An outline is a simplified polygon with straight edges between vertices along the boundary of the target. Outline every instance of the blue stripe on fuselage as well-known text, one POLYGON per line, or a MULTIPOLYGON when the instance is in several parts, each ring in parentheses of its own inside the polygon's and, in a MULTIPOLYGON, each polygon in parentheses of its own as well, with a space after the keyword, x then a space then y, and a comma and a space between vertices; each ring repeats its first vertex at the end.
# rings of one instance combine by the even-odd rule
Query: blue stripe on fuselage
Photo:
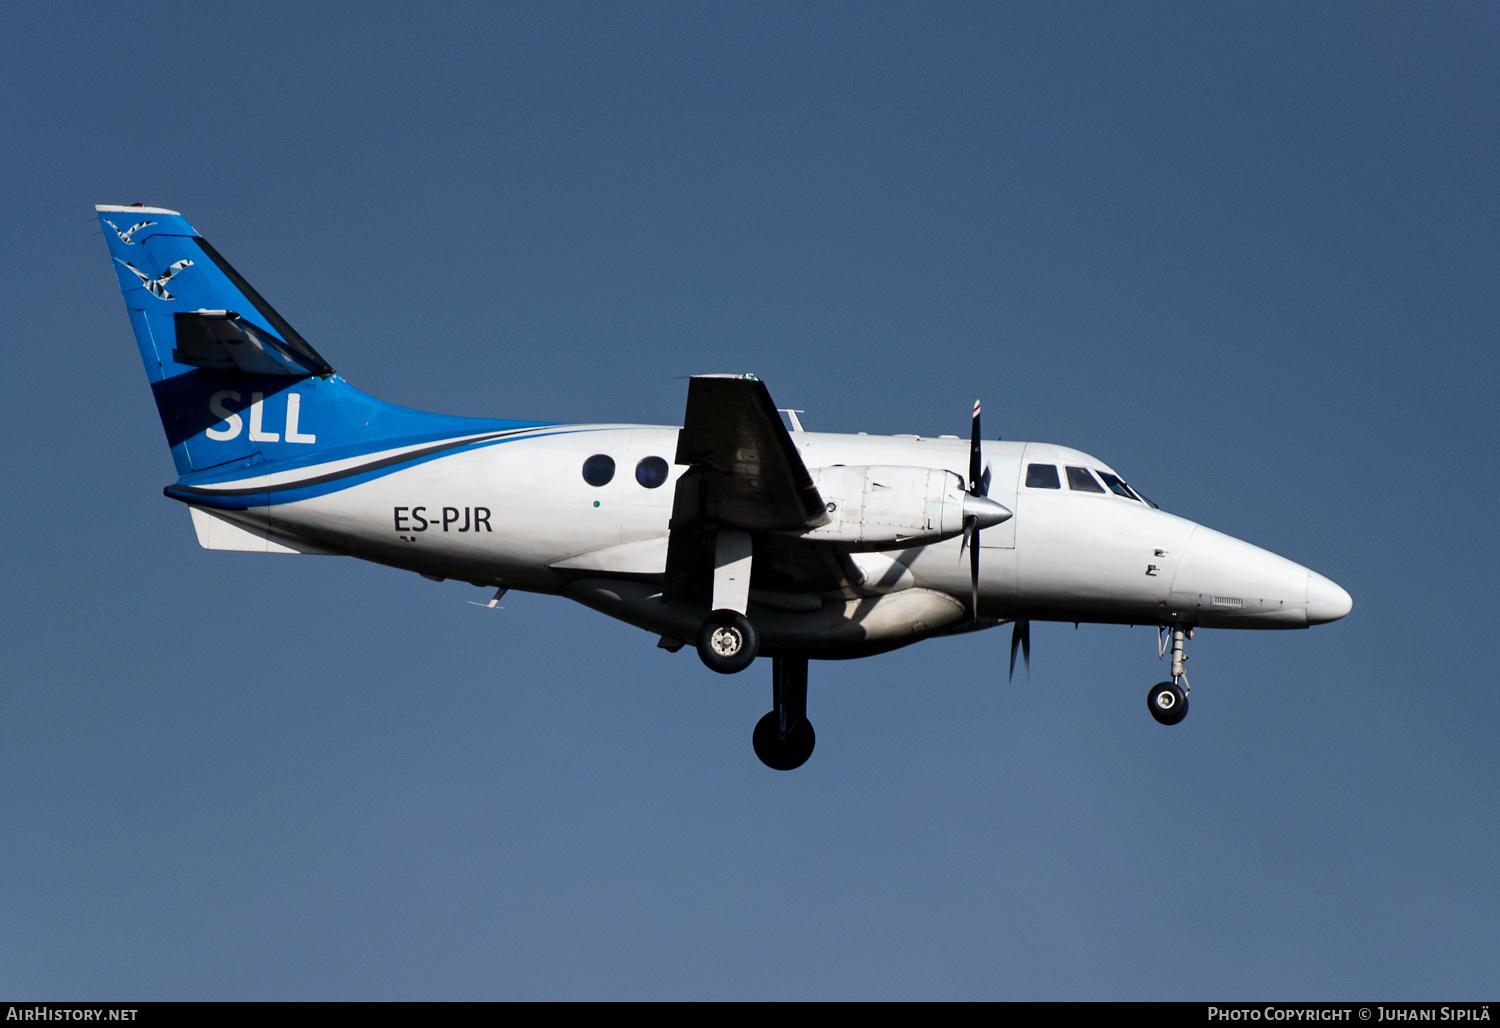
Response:
MULTIPOLYGON (((487 434, 476 440, 470 432, 461 437, 435 440, 428 446, 326 474, 312 473, 306 479, 241 489, 225 488, 205 488, 208 478, 189 476, 162 490, 167 497, 200 506, 226 510, 242 510, 292 503, 338 492, 423 463, 486 447, 555 435, 605 430, 601 428, 543 424, 512 429, 498 438, 487 434), (527 428, 549 429, 529 432, 527 428)), ((216 468, 213 478, 220 482, 231 482, 252 470, 256 477, 328 463, 359 454, 336 455, 330 451, 316 460, 300 460, 289 467, 288 463, 252 465, 227 474, 216 468)), ((365 452, 373 453, 394 449, 389 440, 365 452)))

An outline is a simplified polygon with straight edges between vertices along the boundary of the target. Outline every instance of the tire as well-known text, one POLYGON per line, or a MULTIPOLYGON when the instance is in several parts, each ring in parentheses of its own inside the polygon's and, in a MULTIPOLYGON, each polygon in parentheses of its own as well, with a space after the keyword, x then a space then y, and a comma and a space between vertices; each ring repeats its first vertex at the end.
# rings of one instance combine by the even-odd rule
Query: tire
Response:
POLYGON ((779 719, 776 711, 771 711, 761 718, 755 728, 752 741, 757 757, 769 768, 780 771, 790 771, 802 766, 810 757, 815 746, 816 737, 811 723, 804 717, 785 741, 779 739, 779 719))
POLYGON ((734 674, 747 668, 757 656, 759 644, 758 634, 749 620, 743 614, 728 610, 715 610, 705 621, 698 632, 697 647, 702 662, 713 671, 723 674, 734 674))
POLYGON ((1188 698, 1181 688, 1171 681, 1154 685, 1148 693, 1148 709, 1155 720, 1164 725, 1176 725, 1184 719, 1188 712, 1188 698))

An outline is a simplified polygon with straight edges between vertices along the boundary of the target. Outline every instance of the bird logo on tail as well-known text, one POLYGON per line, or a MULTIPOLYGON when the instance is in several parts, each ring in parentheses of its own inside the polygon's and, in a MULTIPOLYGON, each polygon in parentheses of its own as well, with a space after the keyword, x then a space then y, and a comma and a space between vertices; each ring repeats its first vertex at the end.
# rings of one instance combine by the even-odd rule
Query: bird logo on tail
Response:
POLYGON ((125 245, 134 245, 134 241, 130 238, 136 231, 158 223, 154 221, 146 221, 140 222, 123 231, 116 225, 107 219, 102 219, 117 235, 125 245))
POLYGON ((193 261, 185 259, 180 260, 172 264, 163 275, 157 278, 153 278, 138 269, 128 262, 115 258, 117 262, 129 269, 140 281, 141 285, 158 298, 164 300, 174 300, 174 296, 166 290, 166 283, 184 269, 193 265, 193 261))

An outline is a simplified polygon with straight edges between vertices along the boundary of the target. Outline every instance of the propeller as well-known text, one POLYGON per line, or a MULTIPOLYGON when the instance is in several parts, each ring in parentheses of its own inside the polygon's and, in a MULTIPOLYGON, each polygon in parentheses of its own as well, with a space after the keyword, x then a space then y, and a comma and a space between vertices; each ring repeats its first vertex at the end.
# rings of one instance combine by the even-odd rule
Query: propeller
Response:
POLYGON ((1018 620, 1014 622, 1011 644, 1009 669, 1010 680, 1013 681, 1016 658, 1018 650, 1022 653, 1028 682, 1030 682, 1030 641, 1029 620, 1018 620))
POLYGON ((968 550, 971 584, 971 610, 974 621, 978 622, 978 592, 980 551, 979 546, 979 530, 1002 523, 1012 516, 1012 512, 987 496, 990 483, 990 473, 983 466, 980 431, 981 402, 977 399, 973 407, 968 475, 963 506, 963 534, 960 551, 960 560, 965 549, 968 550))

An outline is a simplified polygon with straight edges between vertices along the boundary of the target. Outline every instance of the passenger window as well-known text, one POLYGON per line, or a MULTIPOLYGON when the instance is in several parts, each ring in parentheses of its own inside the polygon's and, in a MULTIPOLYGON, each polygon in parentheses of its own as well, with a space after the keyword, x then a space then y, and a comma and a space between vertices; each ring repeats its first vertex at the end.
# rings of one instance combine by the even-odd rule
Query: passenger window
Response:
POLYGON ((644 487, 650 489, 658 488, 666 482, 669 472, 669 467, 666 461, 658 456, 649 456, 642 459, 638 464, 635 472, 638 483, 644 487))
POLYGON ((1071 490, 1103 493, 1104 490, 1085 467, 1068 466, 1066 470, 1069 484, 1071 490))
POLYGON ((1060 482, 1056 466, 1044 464, 1029 464, 1025 483, 1028 488, 1055 489, 1060 489, 1060 482))
POLYGON ((597 454, 588 458, 584 463, 582 469, 582 475, 585 481, 592 486, 601 487, 612 481, 615 471, 615 461, 607 455, 597 454))
POLYGON ((1113 493, 1122 497, 1138 500, 1133 492, 1119 477, 1107 472, 1097 471, 1099 476, 1113 493))

